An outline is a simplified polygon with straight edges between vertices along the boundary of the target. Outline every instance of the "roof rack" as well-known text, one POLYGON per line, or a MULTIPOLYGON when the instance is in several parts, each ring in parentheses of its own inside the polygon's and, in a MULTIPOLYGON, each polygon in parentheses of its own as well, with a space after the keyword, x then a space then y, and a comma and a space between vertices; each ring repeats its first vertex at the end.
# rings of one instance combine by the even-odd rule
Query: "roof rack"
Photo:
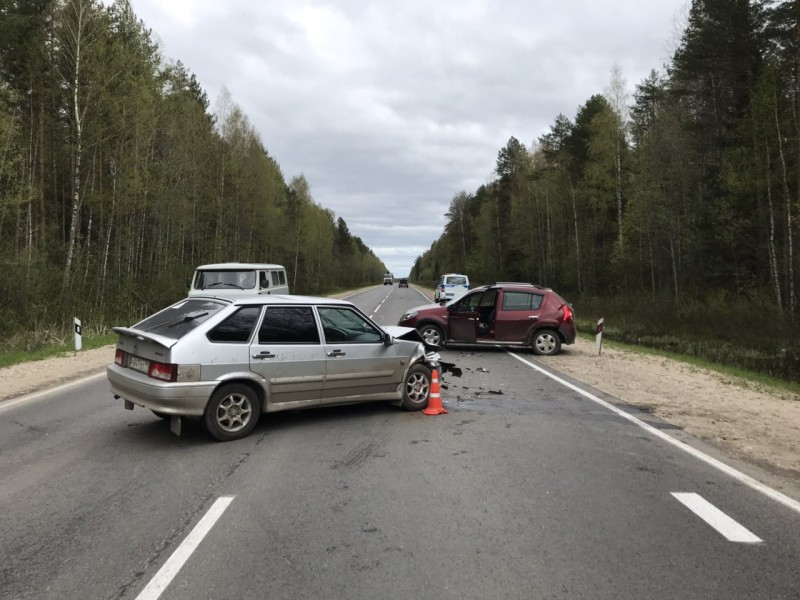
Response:
POLYGON ((494 286, 505 285, 530 286, 539 289, 546 290, 551 289, 541 285, 527 282, 498 281, 488 285, 494 286))

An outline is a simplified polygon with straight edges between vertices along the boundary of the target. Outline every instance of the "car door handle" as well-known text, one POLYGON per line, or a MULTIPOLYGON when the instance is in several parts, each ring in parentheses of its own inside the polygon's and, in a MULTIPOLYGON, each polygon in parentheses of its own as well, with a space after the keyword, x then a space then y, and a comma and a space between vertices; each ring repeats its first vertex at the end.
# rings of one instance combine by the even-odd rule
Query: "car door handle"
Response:
POLYGON ((335 357, 344 356, 347 354, 346 353, 338 349, 330 351, 326 354, 330 357, 335 357))
POLYGON ((254 355, 252 355, 252 358, 257 359, 261 359, 274 358, 275 356, 276 355, 268 351, 262 351, 261 353, 254 355))
POLYGON ((539 318, 539 316, 533 315, 528 317, 529 320, 538 320, 539 318))

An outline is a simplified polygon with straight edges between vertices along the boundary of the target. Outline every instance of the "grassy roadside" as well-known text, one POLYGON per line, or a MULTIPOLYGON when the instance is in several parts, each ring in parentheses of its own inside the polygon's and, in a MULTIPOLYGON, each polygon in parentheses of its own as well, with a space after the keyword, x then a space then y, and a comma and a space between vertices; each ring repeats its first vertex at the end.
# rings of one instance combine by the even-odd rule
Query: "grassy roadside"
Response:
MULTIPOLYGON (((776 391, 800 395, 800 384, 789 382, 764 374, 732 366, 724 365, 694 356, 683 354, 610 340, 604 336, 603 346, 631 353, 659 357, 681 362, 699 368, 710 370, 727 376, 744 385, 770 389, 776 391)), ((579 330, 578 337, 592 342, 596 339, 594 333, 579 330)))
MULTIPOLYGON (((0 354, 0 368, 6 367, 21 363, 45 359, 62 355, 70 352, 74 352, 74 344, 71 340, 69 343, 56 343, 44 345, 34 350, 29 351, 21 350, 14 350, 0 354)), ((116 334, 112 333, 106 333, 89 336, 82 336, 82 349, 87 350, 96 348, 115 343, 117 338, 116 334)))

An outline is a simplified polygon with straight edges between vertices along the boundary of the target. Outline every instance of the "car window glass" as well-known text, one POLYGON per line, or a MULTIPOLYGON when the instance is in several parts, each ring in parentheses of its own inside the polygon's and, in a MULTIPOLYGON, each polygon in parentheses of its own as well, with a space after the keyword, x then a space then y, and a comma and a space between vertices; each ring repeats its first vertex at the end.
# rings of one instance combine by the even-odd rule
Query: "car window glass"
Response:
POLYGON ((467 284, 466 277, 462 276, 451 276, 450 278, 449 276, 447 283, 451 285, 456 285, 460 286, 465 285, 467 284))
POLYGON ((258 343, 263 344, 319 344, 320 340, 317 326, 311 307, 297 307, 271 306, 267 309, 258 334, 258 343))
POLYGON ((476 311, 481 301, 483 293, 475 293, 463 297, 455 306, 456 312, 472 312, 476 311))
POLYGON ((235 343, 244 343, 248 341, 254 328, 261 308, 254 306, 252 307, 242 307, 220 324, 215 327, 207 334, 207 338, 212 342, 235 343))
POLYGON ((356 311, 348 307, 318 307, 326 343, 375 343, 383 341, 383 335, 375 326, 356 311))
POLYGON ((278 273, 278 271, 273 271, 271 272, 272 284, 275 285, 280 285, 280 281, 278 273))
POLYGON ((284 271, 279 271, 279 278, 281 286, 286 284, 286 275, 284 271))
POLYGON ((195 288, 212 290, 216 288, 222 289, 231 288, 251 289, 255 288, 256 282, 256 276, 255 271, 227 270, 204 270, 198 272, 195 279, 195 288))
POLYGON ((270 285, 267 273, 263 271, 260 271, 259 274, 260 288, 263 289, 269 288, 270 285))
POLYGON ((484 292, 480 300, 480 307, 491 307, 495 306, 498 294, 498 290, 494 289, 491 289, 484 292))
POLYGON ((503 310, 509 311, 522 310, 536 310, 540 308, 543 299, 542 295, 525 292, 514 292, 508 291, 504 293, 503 302, 503 310))
POLYGON ((179 339, 205 321, 228 304, 206 299, 187 299, 171 306, 134 325, 134 329, 165 336, 174 339, 179 339))

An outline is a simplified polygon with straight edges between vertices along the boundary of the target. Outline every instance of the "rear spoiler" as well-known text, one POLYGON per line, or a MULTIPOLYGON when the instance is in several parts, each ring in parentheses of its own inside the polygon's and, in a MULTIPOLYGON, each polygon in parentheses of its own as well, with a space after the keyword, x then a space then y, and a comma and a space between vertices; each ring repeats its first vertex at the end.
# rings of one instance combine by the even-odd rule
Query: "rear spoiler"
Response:
POLYGON ((130 337, 144 341, 150 341, 169 349, 176 344, 178 340, 168 337, 156 334, 146 332, 130 328, 118 327, 114 327, 113 331, 118 334, 130 337))

